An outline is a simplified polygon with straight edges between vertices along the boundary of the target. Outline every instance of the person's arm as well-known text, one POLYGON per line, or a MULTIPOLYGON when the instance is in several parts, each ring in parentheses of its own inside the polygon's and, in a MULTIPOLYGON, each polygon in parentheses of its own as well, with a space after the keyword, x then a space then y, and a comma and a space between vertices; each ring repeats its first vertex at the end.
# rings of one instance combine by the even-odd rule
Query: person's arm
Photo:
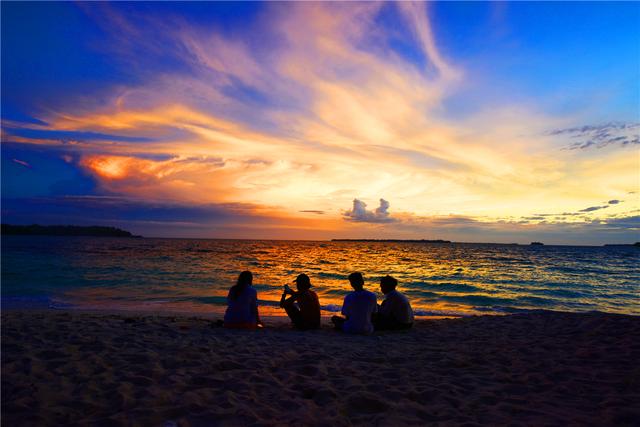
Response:
POLYGON ((284 291, 281 297, 280 303, 280 307, 282 308, 286 305, 290 304, 296 301, 298 297, 298 293, 292 291, 288 291, 291 293, 291 297, 287 298, 286 299, 287 293, 287 291, 284 291))
POLYGON ((349 315, 350 303, 350 301, 347 294, 343 302, 341 313, 346 318, 348 319, 349 315))
POLYGON ((257 324, 261 326, 262 326, 262 323, 259 316, 259 313, 257 301, 257 294, 256 294, 254 302, 254 310, 257 324))

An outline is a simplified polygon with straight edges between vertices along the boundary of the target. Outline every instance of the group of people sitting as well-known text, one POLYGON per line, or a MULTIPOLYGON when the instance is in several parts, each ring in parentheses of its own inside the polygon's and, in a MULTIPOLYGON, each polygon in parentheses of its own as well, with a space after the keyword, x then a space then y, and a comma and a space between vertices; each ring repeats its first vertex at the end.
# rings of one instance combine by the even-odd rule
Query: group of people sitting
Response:
MULTIPOLYGON (((361 273, 356 272, 349 275, 348 279, 354 291, 345 296, 341 311, 342 316, 333 316, 331 320, 335 329, 349 333, 360 334, 369 334, 378 330, 399 330, 412 328, 414 319, 413 312, 409 301, 406 296, 396 290, 398 283, 396 279, 388 275, 380 279, 380 290, 386 297, 379 306, 375 293, 365 290, 363 277, 361 273)), ((320 306, 317 294, 311 290, 312 285, 307 274, 299 274, 295 281, 296 291, 285 285, 279 306, 284 309, 291 320, 294 328, 301 330, 311 330, 320 328, 321 322, 320 306)), ((230 289, 227 299, 228 304, 224 318, 224 326, 228 328, 254 329, 262 326, 258 309, 257 291, 252 286, 253 274, 247 270, 239 275, 237 283, 230 289)))

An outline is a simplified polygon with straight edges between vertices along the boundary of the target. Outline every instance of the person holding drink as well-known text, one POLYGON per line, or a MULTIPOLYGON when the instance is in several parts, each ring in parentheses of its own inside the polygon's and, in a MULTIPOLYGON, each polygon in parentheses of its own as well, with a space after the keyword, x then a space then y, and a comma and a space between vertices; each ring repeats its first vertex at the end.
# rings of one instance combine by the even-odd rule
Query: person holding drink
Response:
POLYGON ((311 290, 311 283, 307 274, 299 274, 295 280, 297 291, 294 291, 285 283, 284 288, 279 307, 284 308, 291 321, 294 328, 300 330, 311 330, 320 328, 320 307, 317 294, 311 290))

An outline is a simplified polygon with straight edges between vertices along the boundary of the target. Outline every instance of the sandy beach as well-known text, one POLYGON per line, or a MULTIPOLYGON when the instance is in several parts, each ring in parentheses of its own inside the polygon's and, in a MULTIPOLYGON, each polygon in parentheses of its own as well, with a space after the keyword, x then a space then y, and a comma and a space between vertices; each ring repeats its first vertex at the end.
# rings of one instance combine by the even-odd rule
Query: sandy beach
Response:
POLYGON ((640 417, 640 317, 596 313, 580 314, 550 312, 418 321, 412 331, 379 333, 369 336, 348 336, 332 331, 324 318, 323 330, 311 332, 291 331, 284 318, 267 318, 265 329, 256 331, 225 330, 202 318, 67 312, 6 311, 2 315, 2 426, 71 425, 232 426, 255 425, 386 425, 634 425, 640 417))

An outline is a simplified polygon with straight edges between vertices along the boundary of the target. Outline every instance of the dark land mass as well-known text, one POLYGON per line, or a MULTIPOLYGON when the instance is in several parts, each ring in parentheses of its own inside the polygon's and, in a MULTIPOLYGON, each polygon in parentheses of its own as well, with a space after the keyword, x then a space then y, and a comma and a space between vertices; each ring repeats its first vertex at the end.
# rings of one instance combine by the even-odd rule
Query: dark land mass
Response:
POLYGON ((330 241, 343 242, 398 242, 403 243, 407 242, 410 243, 453 243, 448 240, 431 240, 421 239, 417 240, 395 239, 333 239, 330 241))
POLYGON ((61 236, 83 236, 106 237, 142 237, 136 236, 127 231, 113 227, 101 226, 83 226, 61 225, 43 226, 35 224, 31 225, 21 225, 1 224, 1 235, 38 235, 61 236))
POLYGON ((604 246, 629 246, 640 247, 640 242, 636 242, 632 244, 604 244, 604 246))

